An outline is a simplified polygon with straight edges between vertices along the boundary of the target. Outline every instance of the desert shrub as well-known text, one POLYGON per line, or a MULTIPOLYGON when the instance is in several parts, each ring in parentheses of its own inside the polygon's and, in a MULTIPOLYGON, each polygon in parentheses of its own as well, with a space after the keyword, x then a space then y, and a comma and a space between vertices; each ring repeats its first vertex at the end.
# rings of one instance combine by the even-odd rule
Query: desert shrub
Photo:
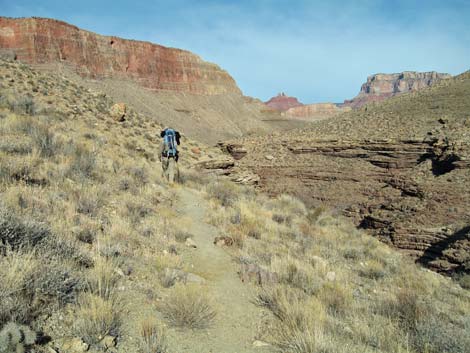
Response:
POLYGON ((275 221, 277 223, 281 224, 285 224, 289 227, 292 223, 292 217, 289 215, 284 215, 276 213, 274 215, 273 213, 272 220, 275 221))
POLYGON ((76 235, 77 240, 88 244, 92 244, 95 240, 96 236, 94 231, 93 230, 88 228, 83 228, 85 229, 80 229, 76 235))
POLYGON ((470 290, 470 274, 463 274, 459 276, 458 277, 458 281, 462 288, 470 290))
POLYGON ((74 145, 71 147, 71 151, 69 151, 71 158, 67 174, 71 177, 84 178, 91 178, 93 177, 96 165, 96 158, 94 153, 84 146, 80 145, 74 145))
POLYGON ((311 294, 318 292, 321 287, 323 280, 316 275, 316 272, 312 266, 288 256, 286 257, 274 257, 271 261, 271 270, 278 275, 280 282, 302 290, 306 293, 311 294))
POLYGON ((49 309, 52 307, 61 307, 66 304, 74 302, 79 290, 83 289, 83 282, 79 277, 75 275, 62 263, 55 261, 51 262, 46 262, 41 266, 33 279, 34 293, 35 300, 39 305, 48 307, 49 309))
POLYGON ((308 221, 312 224, 315 224, 319 219, 324 212, 325 214, 326 209, 323 207, 317 207, 314 209, 309 211, 307 215, 307 217, 308 221))
POLYGON ((29 96, 22 96, 20 97, 16 100, 11 101, 10 105, 13 111, 20 114, 33 115, 37 113, 36 105, 34 101, 33 97, 28 95, 29 96))
POLYGON ((87 287, 90 292, 106 300, 108 300, 113 296, 115 288, 118 282, 119 278, 118 274, 115 271, 117 266, 113 260, 109 258, 97 257, 94 262, 94 266, 88 274, 87 279, 87 287))
POLYGON ((25 290, 27 291, 33 288, 33 278, 38 269, 39 263, 32 253, 18 253, 9 251, 0 257, 0 327, 10 321, 25 323, 30 322, 33 316, 32 304, 25 290))
POLYGON ((79 246, 75 242, 68 240, 64 239, 53 234, 49 237, 45 238, 39 245, 39 249, 43 254, 45 256, 50 259, 55 258, 59 260, 66 261, 73 261, 80 267, 90 268, 93 264, 93 260, 88 253, 81 250, 79 246))
POLYGON ((61 264, 44 260, 45 258, 36 256, 32 251, 27 253, 8 251, 5 256, 0 258, 0 325, 9 321, 13 321, 29 325, 38 315, 49 314, 55 309, 74 301, 77 293, 81 286, 81 281, 61 264))
POLYGON ((24 157, 20 159, 6 159, 1 161, 0 166, 0 181, 8 183, 15 181, 23 182, 28 184, 43 185, 47 184, 47 181, 36 177, 35 173, 37 161, 35 158, 24 157))
POLYGON ((285 194, 283 194, 275 199, 268 201, 266 205, 267 208, 276 212, 282 215, 305 215, 307 212, 305 206, 302 201, 292 196, 285 194))
POLYGON ((115 337, 119 335, 121 324, 121 310, 119 301, 115 298, 106 300, 99 296, 89 293, 84 293, 79 297, 77 306, 73 316, 73 330, 75 334, 83 339, 87 344, 95 345, 99 343, 103 337, 110 335, 115 337))
POLYGON ((6 248, 17 250, 21 248, 32 247, 36 246, 45 239, 50 236, 50 230, 44 224, 25 218, 21 219, 12 213, 0 207, 0 254, 5 252, 6 248))
POLYGON ((433 316, 424 320, 420 320, 416 325, 415 329, 411 334, 412 346, 418 351, 423 351, 429 353, 464 353, 470 351, 470 338, 468 335, 468 330, 470 329, 470 325, 467 327, 461 328, 449 322, 444 318, 440 318, 433 316))
POLYGON ((137 201, 128 201, 126 204, 128 218, 130 219, 132 223, 139 223, 142 219, 143 218, 149 216, 153 211, 153 210, 142 203, 137 201))
POLYGON ((105 195, 102 191, 95 188, 84 188, 78 192, 77 191, 76 210, 77 212, 83 214, 93 217, 97 217, 99 211, 104 204, 105 200, 105 195))
POLYGON ((147 170, 143 167, 133 167, 129 169, 129 173, 133 178, 138 186, 142 187, 148 183, 148 175, 147 170))
POLYGON ((373 260, 371 260, 366 263, 364 267, 360 268, 359 272, 361 276, 376 280, 385 277, 387 273, 386 269, 383 263, 373 260))
POLYGON ((401 327, 406 331, 411 332, 415 331, 417 323, 426 319, 430 313, 430 308, 413 288, 404 287, 406 288, 400 288, 393 296, 385 298, 380 302, 378 304, 377 310, 380 314, 400 323, 401 327))
POLYGON ((22 155, 31 153, 32 151, 32 144, 27 141, 13 141, 5 139, 6 140, 0 141, 0 151, 7 153, 14 154, 22 154, 22 155))
POLYGON ((166 333, 163 327, 153 318, 146 318, 141 321, 140 326, 140 342, 139 346, 141 353, 165 353, 168 351, 166 339, 166 333))
POLYGON ((209 327, 212 323, 216 315, 216 311, 209 296, 200 286, 190 285, 176 285, 168 298, 164 302, 160 309, 161 312, 171 325, 187 328, 198 329, 209 327))
POLYGON ((126 191, 130 190, 133 185, 132 179, 125 177, 120 180, 119 179, 118 185, 118 189, 121 191, 126 191))
POLYGON ((343 283, 341 284, 337 282, 328 282, 323 285, 317 296, 321 301, 328 309, 331 314, 336 315, 342 315, 346 314, 353 304, 353 300, 352 291, 343 283))
POLYGON ((192 238, 193 237, 190 233, 182 231, 176 231, 174 235, 176 241, 180 243, 184 243, 188 238, 192 238))
POLYGON ((54 134, 48 126, 41 124, 35 124, 32 130, 31 134, 33 141, 39 152, 41 156, 46 158, 54 156, 58 151, 60 149, 61 145, 56 138, 54 134))
POLYGON ((309 297, 298 291, 280 285, 273 287, 266 287, 258 294, 257 301, 258 305, 268 308, 273 313, 276 318, 271 335, 273 342, 280 348, 282 352, 306 353, 315 352, 323 352, 322 347, 324 346, 323 333, 323 328, 326 318, 325 308, 321 302, 314 297, 309 297))
POLYGON ((206 190, 209 196, 217 200, 222 206, 226 207, 230 207, 238 200, 240 195, 236 185, 234 183, 218 181, 217 182, 211 183, 207 185, 206 190))

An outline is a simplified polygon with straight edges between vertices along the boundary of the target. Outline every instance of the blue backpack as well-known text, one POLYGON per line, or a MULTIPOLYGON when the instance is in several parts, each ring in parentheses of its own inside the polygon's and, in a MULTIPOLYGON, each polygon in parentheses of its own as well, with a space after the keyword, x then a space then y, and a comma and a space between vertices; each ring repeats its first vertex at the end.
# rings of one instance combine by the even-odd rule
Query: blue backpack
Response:
POLYGON ((166 131, 165 129, 164 142, 165 149, 164 150, 166 158, 167 157, 176 157, 178 152, 177 149, 176 132, 172 129, 168 129, 166 131))

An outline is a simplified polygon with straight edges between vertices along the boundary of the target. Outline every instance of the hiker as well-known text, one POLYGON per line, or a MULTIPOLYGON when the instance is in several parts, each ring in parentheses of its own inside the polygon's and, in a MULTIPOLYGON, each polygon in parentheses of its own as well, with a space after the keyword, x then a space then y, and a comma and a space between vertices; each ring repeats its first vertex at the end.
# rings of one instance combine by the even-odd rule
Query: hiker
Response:
POLYGON ((168 127, 161 131, 160 135, 163 139, 159 151, 159 157, 162 164, 162 172, 167 181, 171 183, 175 182, 175 176, 178 182, 179 176, 179 171, 177 162, 179 158, 179 153, 177 147, 180 143, 180 138, 181 136, 179 132, 171 128, 168 127))

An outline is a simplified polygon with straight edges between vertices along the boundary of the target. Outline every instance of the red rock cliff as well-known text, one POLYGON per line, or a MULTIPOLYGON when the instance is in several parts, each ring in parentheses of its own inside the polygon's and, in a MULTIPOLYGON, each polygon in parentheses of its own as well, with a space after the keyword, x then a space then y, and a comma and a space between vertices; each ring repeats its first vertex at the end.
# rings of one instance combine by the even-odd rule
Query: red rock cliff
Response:
POLYGON ((438 73, 433 71, 434 72, 406 72, 390 74, 375 74, 368 77, 367 82, 362 85, 360 92, 356 97, 351 100, 346 100, 343 105, 353 108, 358 108, 367 103, 373 101, 380 101, 398 94, 406 92, 417 91, 427 87, 440 80, 450 78, 451 75, 442 73, 438 73))
POLYGON ((271 98, 269 101, 265 102, 266 105, 271 108, 275 110, 282 111, 286 111, 291 108, 296 107, 303 106, 303 104, 299 102, 297 98, 288 96, 284 93, 280 93, 275 97, 271 98))
POLYGON ((74 70, 82 76, 94 78, 109 77, 131 79, 148 88, 158 90, 170 90, 205 95, 232 93, 242 94, 231 76, 216 65, 204 61, 195 54, 183 50, 165 47, 151 43, 98 35, 57 20, 38 18, 26 18, 16 19, 0 17, 0 54, 6 54, 18 60, 31 64, 49 64, 62 63, 74 70))

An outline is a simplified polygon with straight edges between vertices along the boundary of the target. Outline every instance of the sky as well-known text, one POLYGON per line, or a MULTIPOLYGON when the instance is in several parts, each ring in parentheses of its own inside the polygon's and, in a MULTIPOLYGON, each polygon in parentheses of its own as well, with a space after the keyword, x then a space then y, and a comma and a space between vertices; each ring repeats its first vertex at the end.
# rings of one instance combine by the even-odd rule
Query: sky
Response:
POLYGON ((470 69, 470 0, 321 0, 170 0, 166 1, 82 0, 0 0, 0 16, 23 17, 35 16, 59 19, 96 33, 152 42, 167 46, 189 50, 199 55, 205 60, 216 63, 232 75, 245 95, 266 100, 280 92, 297 97, 302 103, 339 102, 354 97, 368 76, 375 73, 389 73, 405 71, 435 71, 457 74, 470 69))

